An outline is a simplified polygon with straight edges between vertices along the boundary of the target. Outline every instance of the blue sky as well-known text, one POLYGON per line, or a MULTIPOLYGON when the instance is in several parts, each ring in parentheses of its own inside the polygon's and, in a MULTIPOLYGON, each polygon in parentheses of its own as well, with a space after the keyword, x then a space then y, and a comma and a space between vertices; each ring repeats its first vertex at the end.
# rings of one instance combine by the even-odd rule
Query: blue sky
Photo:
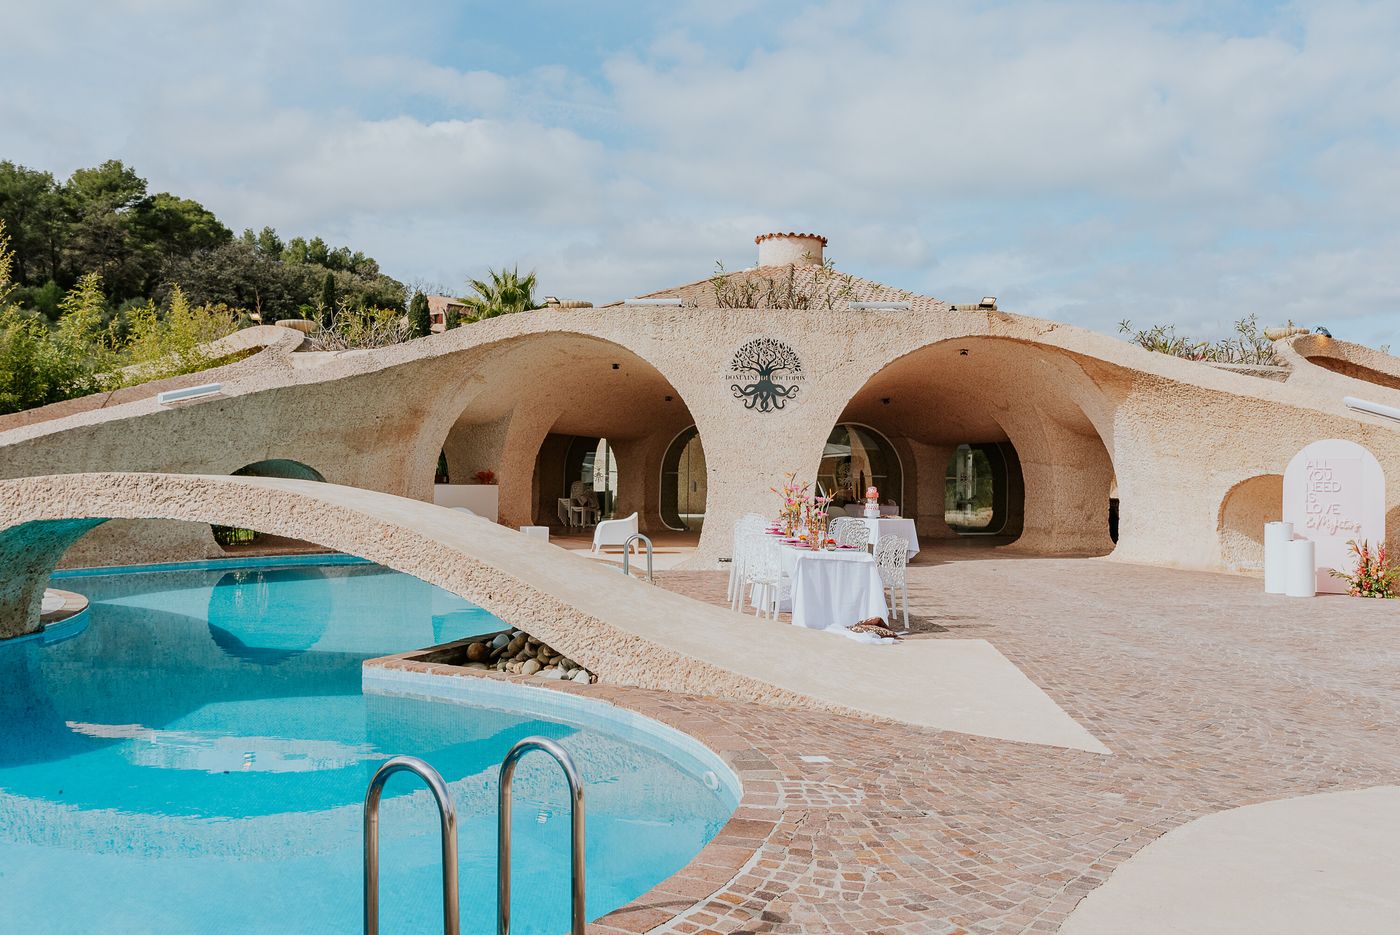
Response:
POLYGON ((604 302, 752 263, 754 233, 781 228, 823 232, 841 269, 958 302, 996 294, 1006 308, 1112 331, 1119 320, 1173 322, 1193 332, 1222 335, 1239 314, 1328 326, 1339 337, 1400 347, 1400 18, 1393 3, 771 2, 418 3, 406 10, 374 3, 214 4, 169 1, 0 3, 8 37, 0 122, 0 156, 62 173, 115 156, 130 162, 159 189, 199 198, 233 227, 273 225, 286 235, 315 234, 371 252, 398 279, 455 290, 490 264, 537 268, 545 293, 604 302))

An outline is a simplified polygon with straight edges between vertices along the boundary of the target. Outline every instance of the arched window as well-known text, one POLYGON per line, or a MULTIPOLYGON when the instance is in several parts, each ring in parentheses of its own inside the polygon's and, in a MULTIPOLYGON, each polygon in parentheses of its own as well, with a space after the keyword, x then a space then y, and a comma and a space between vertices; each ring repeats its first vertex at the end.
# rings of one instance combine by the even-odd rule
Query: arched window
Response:
POLYGON ((843 423, 835 426, 827 440, 817 478, 824 492, 832 497, 838 507, 864 499, 867 487, 873 486, 878 489, 881 501, 903 506, 903 473, 901 463, 892 445, 883 435, 867 426, 851 423, 843 423))
POLYGON ((702 527, 706 510, 707 482, 706 464, 702 445, 696 427, 692 426, 677 434, 668 447, 662 462, 660 496, 660 516, 664 524, 671 529, 699 532, 702 527))

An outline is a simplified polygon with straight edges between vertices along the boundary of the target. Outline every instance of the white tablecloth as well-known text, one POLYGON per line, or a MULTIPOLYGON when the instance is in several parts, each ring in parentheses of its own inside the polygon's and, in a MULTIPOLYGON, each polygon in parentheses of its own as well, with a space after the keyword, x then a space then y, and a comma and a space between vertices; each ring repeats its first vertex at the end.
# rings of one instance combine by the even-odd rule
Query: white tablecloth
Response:
POLYGON ((857 550, 813 551, 786 547, 782 549, 784 574, 791 576, 792 624, 812 629, 846 628, 871 617, 889 618, 885 595, 874 560, 868 552, 857 550))
POLYGON ((882 518, 874 520, 860 517, 859 521, 865 524, 870 530, 870 545, 873 552, 881 536, 897 536, 905 539, 910 544, 906 555, 911 558, 920 551, 914 520, 907 518, 882 518))

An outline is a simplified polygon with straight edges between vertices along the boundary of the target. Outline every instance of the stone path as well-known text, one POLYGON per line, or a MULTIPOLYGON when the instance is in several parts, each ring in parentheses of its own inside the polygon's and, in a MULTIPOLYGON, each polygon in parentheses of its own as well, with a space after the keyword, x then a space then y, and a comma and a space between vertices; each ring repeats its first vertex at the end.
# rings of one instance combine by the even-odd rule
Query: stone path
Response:
MULTIPOLYGON (((818 932, 1053 932, 1084 895, 1100 885, 1118 864, 1173 827, 1225 808, 1318 791, 1361 788, 1400 782, 1400 748, 1394 726, 1400 718, 1400 603, 1331 598, 1303 601, 1266 597, 1255 580, 1089 560, 1013 559, 928 549, 910 572, 915 638, 985 637, 1115 752, 1105 756, 767 709, 693 703, 686 721, 695 728, 718 719, 770 765, 787 807, 749 876, 755 888, 725 913, 717 931, 818 932), (827 754, 833 762, 813 767, 797 759, 798 754, 827 754)), ((685 593, 723 602, 724 576, 719 573, 671 573, 663 583, 685 593)))
MULTIPOLYGON (((589 927, 591 932, 760 933, 1050 933, 1123 862, 1173 828, 1223 809, 1305 794, 1400 783, 1400 602, 1265 598, 1256 581, 1091 560, 1021 559, 927 548, 911 571, 914 640, 976 637, 988 640, 1114 752, 1106 755, 801 710, 604 685, 553 687, 614 701, 697 736, 732 764, 744 782, 745 797, 733 821, 682 873, 589 927)), ((657 578, 665 587, 724 604, 724 572, 671 572, 657 578)))

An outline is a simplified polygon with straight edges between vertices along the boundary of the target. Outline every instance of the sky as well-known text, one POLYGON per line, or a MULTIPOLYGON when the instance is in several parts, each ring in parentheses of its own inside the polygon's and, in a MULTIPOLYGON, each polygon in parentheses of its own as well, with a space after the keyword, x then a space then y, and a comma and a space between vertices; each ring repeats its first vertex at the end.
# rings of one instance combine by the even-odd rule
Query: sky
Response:
POLYGON ((667 2, 239 2, 0 0, 0 157, 65 176, 75 168, 119 157, 161 189, 201 201, 234 230, 271 225, 286 237, 316 235, 372 254, 398 280, 459 293, 489 266, 537 270, 542 294, 609 302, 754 263, 754 234, 778 229, 824 233, 838 269, 958 303, 997 295, 1002 308, 1114 332, 1122 319, 1219 337, 1241 316, 1329 328, 1338 338, 1400 346, 1400 2, 1239 3, 945 2, 674 0, 667 2))

